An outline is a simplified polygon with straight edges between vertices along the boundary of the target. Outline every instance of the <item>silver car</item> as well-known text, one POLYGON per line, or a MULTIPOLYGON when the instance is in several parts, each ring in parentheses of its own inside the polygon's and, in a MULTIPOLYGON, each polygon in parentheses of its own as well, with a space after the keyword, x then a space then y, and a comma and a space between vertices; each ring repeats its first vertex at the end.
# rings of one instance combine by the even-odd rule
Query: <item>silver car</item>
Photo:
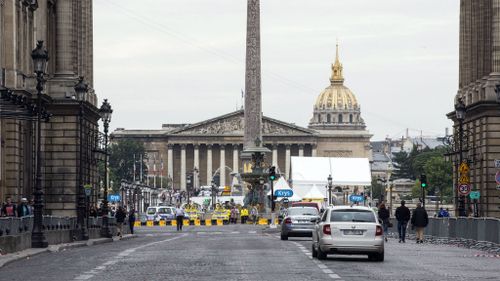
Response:
POLYGON ((281 226, 281 240, 288 240, 288 237, 293 236, 300 237, 311 236, 314 228, 314 224, 313 220, 319 219, 318 212, 317 208, 311 207, 292 207, 287 210, 281 226))
POLYGON ((384 261, 384 239, 382 226, 378 221, 377 216, 371 208, 362 206, 336 206, 327 208, 316 224, 313 232, 312 251, 312 256, 321 259, 326 259, 328 253, 329 254, 368 255, 369 259, 377 261, 384 261))

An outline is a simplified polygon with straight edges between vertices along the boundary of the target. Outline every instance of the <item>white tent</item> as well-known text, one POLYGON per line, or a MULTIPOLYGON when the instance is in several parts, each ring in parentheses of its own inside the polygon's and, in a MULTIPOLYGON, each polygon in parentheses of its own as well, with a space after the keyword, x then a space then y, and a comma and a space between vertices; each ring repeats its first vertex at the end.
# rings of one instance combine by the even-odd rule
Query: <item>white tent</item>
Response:
POLYGON ((317 187, 318 186, 314 185, 312 187, 307 194, 303 196, 303 199, 323 199, 325 198, 325 194, 320 191, 317 187))
POLYGON ((371 185, 371 172, 368 158, 345 158, 323 157, 301 157, 293 156, 291 159, 291 177, 293 181, 293 189, 295 193, 304 198, 306 194, 310 192, 316 184, 315 189, 320 192, 323 196, 322 198, 327 198, 328 175, 332 175, 332 182, 334 186, 367 186, 371 185))

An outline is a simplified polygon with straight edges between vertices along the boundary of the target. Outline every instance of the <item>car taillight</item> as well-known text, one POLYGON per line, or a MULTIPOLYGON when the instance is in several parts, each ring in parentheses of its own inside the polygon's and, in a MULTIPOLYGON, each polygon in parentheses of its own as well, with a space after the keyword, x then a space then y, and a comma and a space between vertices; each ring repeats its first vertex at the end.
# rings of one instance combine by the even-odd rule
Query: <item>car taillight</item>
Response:
POLYGON ((323 233, 329 235, 331 235, 331 229, 330 225, 324 225, 323 228, 323 233))
POLYGON ((382 227, 377 225, 376 228, 376 236, 380 236, 383 235, 383 231, 382 227))
POLYGON ((285 224, 291 224, 292 222, 291 218, 286 218, 284 221, 285 224))

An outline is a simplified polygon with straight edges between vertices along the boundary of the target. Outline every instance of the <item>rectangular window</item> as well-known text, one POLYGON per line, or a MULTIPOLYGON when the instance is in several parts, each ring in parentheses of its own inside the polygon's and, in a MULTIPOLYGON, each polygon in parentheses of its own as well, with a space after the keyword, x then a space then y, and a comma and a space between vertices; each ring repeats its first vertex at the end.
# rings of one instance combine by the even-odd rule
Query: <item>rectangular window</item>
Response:
POLYGON ((369 210, 346 209, 342 210, 336 210, 332 211, 330 221, 333 222, 376 222, 376 220, 375 216, 373 212, 369 210))

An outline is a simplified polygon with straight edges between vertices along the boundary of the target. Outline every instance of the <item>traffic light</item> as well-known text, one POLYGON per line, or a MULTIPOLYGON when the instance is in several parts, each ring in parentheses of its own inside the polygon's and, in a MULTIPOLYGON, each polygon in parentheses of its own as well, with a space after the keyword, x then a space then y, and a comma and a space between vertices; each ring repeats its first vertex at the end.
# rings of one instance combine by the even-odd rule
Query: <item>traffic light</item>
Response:
POLYGON ((193 188, 193 174, 191 173, 187 173, 186 176, 186 188, 189 190, 193 188))
POLYGON ((420 182, 421 188, 426 188, 428 187, 426 175, 424 174, 423 173, 420 177, 420 182))
POLYGON ((275 166, 271 166, 269 169, 269 180, 272 181, 276 180, 277 176, 276 178, 276 168, 275 166))
POLYGON ((213 176, 213 180, 216 186, 219 187, 220 185, 220 176, 221 175, 217 174, 213 176))

